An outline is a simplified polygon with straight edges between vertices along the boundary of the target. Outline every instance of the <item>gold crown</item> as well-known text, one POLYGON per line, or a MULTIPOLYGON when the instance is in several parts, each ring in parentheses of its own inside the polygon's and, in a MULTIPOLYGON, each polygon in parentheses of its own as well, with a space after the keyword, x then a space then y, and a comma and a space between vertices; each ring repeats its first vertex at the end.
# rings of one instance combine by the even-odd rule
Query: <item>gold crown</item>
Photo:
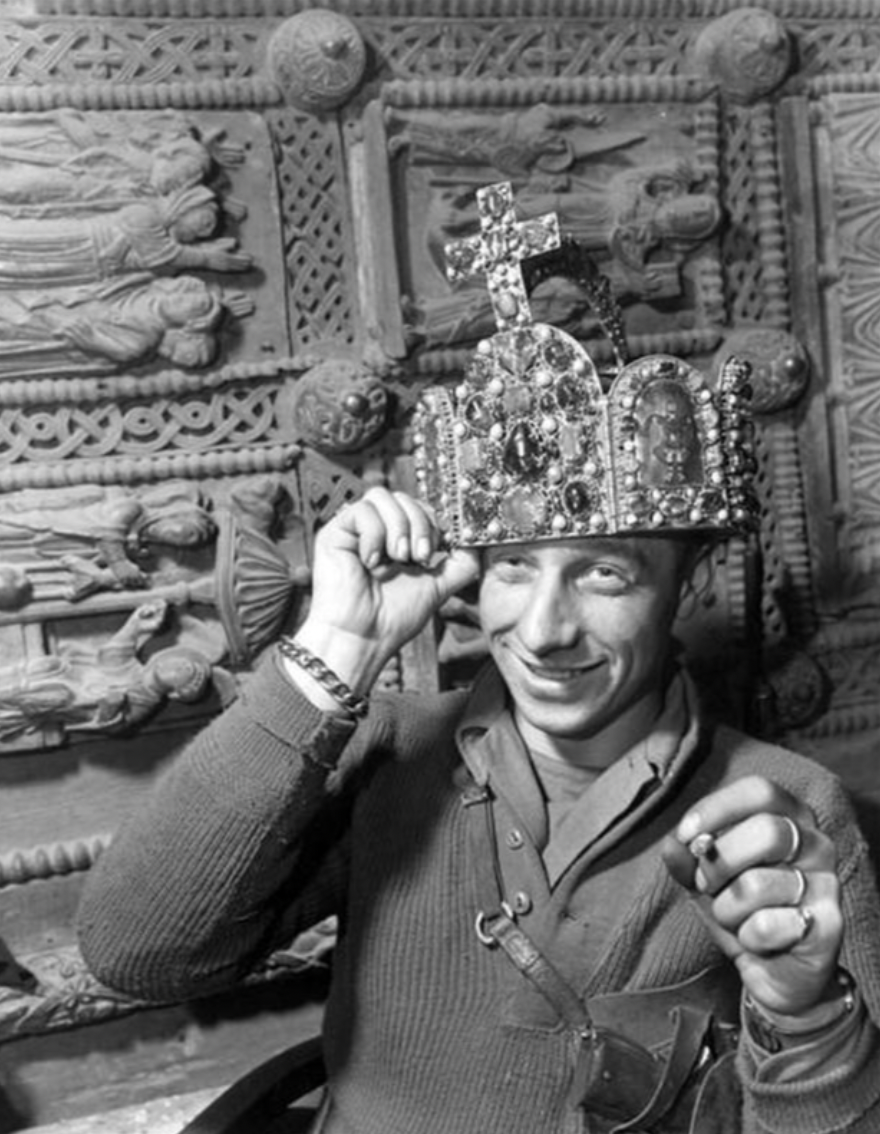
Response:
POLYGON ((432 507, 448 543, 462 547, 607 534, 706 530, 735 534, 753 529, 759 509, 750 481, 754 471, 748 363, 731 357, 722 367, 714 391, 697 368, 671 355, 653 355, 627 362, 620 314, 607 282, 576 245, 561 243, 555 213, 519 223, 514 214, 512 186, 504 182, 477 191, 481 233, 447 245, 447 274, 453 283, 477 273, 485 273, 499 331, 478 344, 462 383, 453 390, 438 386, 423 391, 414 421, 414 457, 419 495, 432 507), (606 395, 594 360, 577 340, 556 326, 531 322, 522 261, 537 256, 558 266, 553 249, 562 249, 561 274, 571 274, 584 287, 613 345, 619 366, 606 395))

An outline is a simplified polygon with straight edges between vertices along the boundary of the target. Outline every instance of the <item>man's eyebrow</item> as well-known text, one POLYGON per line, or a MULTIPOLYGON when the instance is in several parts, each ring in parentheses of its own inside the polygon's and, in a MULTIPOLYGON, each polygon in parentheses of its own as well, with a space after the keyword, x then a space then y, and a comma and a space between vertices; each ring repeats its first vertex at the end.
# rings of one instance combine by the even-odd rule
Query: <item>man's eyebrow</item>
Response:
POLYGON ((597 537, 584 551, 585 557, 590 558, 604 555, 632 560, 644 565, 648 564, 651 558, 647 548, 643 546, 642 542, 632 541, 618 537, 597 537))

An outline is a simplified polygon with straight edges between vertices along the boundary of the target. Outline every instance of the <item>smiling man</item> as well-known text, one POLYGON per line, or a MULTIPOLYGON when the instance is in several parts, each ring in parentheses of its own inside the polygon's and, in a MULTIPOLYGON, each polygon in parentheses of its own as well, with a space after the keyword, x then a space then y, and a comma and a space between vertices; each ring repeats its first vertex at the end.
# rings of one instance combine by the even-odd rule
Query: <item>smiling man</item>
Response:
POLYGON ((243 975, 266 953, 330 912, 340 919, 324 1032, 328 1086, 314 1130, 327 1134, 820 1134, 880 1130, 880 914, 867 852, 840 783, 816 764, 710 721, 678 656, 672 626, 716 539, 748 532, 754 520, 745 371, 734 361, 724 367, 713 390, 689 364, 661 355, 622 365, 607 395, 583 347, 554 328, 530 324, 511 258, 542 246, 541 232, 515 224, 503 185, 480 198, 492 241, 458 250, 458 264, 476 260, 489 277, 501 330, 481 347, 458 389, 427 391, 414 435, 420 498, 376 487, 325 525, 316 540, 311 609, 294 637, 282 639, 228 711, 195 740, 92 871, 79 917, 84 955, 102 981, 141 996, 167 998, 205 993, 243 975), (473 583, 479 587, 479 616, 491 656, 471 690, 413 694, 371 692, 387 663, 428 624, 448 598, 473 583))

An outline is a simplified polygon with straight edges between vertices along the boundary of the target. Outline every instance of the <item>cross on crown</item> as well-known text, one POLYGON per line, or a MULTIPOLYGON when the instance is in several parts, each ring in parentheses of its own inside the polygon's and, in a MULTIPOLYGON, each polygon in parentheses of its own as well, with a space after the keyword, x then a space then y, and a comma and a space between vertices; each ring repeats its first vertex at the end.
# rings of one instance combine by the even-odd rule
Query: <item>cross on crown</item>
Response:
POLYGON ((525 259, 561 247, 557 214, 549 213, 529 220, 517 221, 513 201, 512 184, 505 182, 482 188, 476 194, 480 225, 480 233, 445 244, 447 278, 453 284, 480 274, 487 276, 487 286, 499 331, 526 325, 531 322, 531 313, 521 265, 525 259))

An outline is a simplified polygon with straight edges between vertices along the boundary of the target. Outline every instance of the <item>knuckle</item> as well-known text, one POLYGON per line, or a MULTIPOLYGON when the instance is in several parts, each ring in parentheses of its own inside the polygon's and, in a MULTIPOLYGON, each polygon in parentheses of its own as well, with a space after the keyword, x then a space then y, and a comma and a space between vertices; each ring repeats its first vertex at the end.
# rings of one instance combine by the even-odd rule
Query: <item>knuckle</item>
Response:
POLYGON ((774 783, 762 775, 754 774, 748 778, 748 789, 752 797, 755 807, 760 810, 769 811, 779 802, 779 790, 774 783))
POLYGON ((756 910, 748 920, 749 935, 756 947, 763 949, 773 948, 778 934, 778 920, 774 909, 764 907, 756 910))
POLYGON ((754 870, 747 870, 738 876, 730 886, 737 900, 748 905, 754 905, 760 900, 764 890, 765 881, 764 876, 761 872, 754 870))

